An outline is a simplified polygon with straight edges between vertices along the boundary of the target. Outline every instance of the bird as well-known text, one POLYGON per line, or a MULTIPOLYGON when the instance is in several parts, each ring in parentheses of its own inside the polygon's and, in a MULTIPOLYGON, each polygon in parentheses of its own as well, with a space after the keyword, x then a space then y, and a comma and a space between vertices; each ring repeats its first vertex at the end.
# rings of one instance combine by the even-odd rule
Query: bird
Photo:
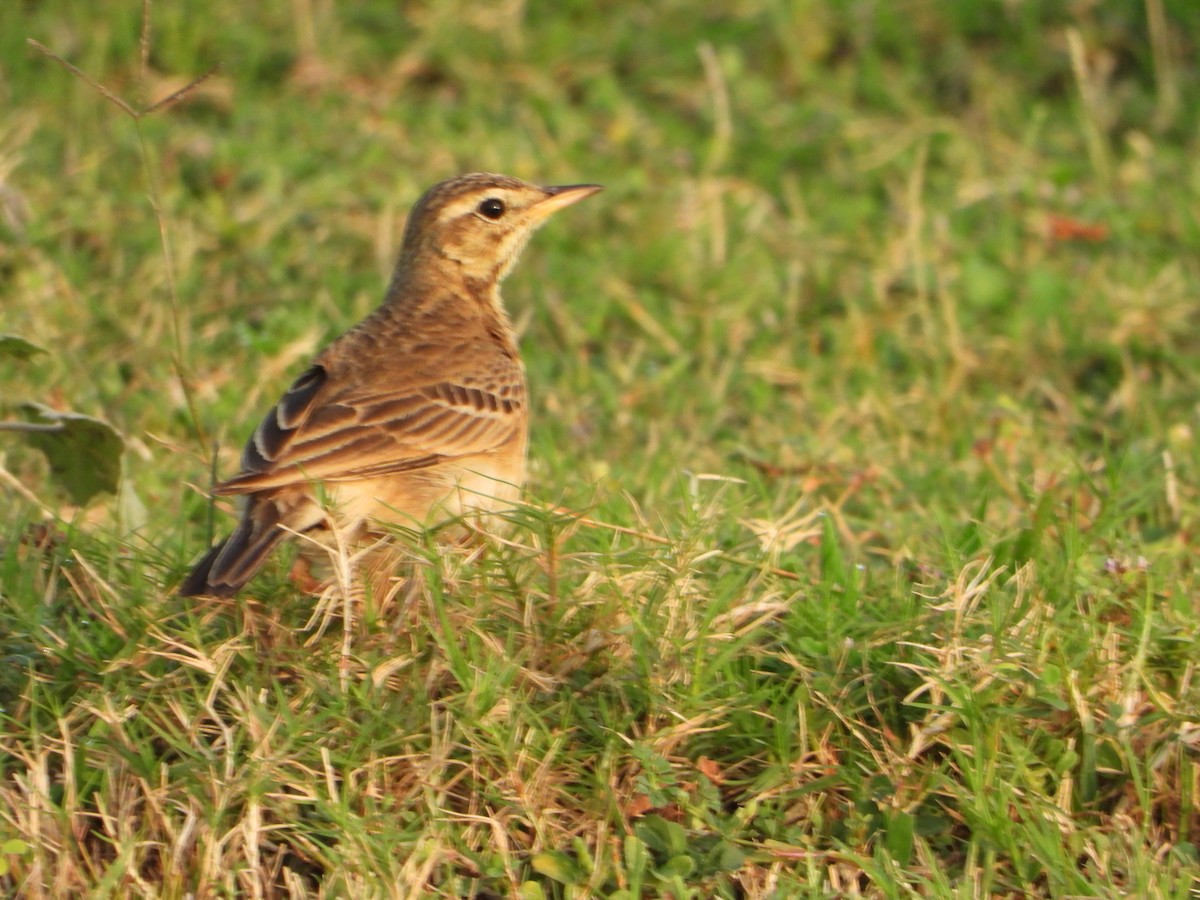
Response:
POLYGON ((533 232, 556 212, 603 189, 595 183, 542 187, 496 173, 470 173, 439 182, 418 200, 408 217, 397 261, 381 306, 318 354, 262 420, 243 449, 240 473, 212 487, 213 495, 242 497, 241 517, 231 534, 201 556, 177 590, 181 596, 228 598, 238 593, 288 535, 332 526, 355 537, 381 524, 420 528, 476 510, 487 512, 510 507, 524 485, 529 411, 524 364, 499 289, 533 232))

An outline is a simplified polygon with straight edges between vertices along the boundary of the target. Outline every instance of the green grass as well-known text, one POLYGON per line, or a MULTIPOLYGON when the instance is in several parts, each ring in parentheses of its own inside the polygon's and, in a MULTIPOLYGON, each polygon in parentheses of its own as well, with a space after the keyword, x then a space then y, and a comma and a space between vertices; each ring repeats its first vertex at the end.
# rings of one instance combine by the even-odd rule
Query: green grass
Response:
POLYGON ((0 326, 52 351, 24 362, 0 358, 2 418, 23 398, 106 418, 127 437, 122 496, 69 508, 36 453, 4 435, 0 587, 0 886, 23 897, 487 897, 1186 896, 1200 889, 1200 644, 1197 572, 1200 211, 1200 9, 1190 0, 1091 3, 742 1, 704 12, 694 4, 394 3, 155 4, 144 70, 139 4, 111 3, 0 4, 0 326), (552 183, 598 181, 608 189, 540 231, 505 290, 522 335, 535 406, 528 501, 510 534, 463 546, 410 537, 412 564, 398 593, 350 604, 297 591, 284 553, 234 603, 183 601, 172 590, 209 538, 209 456, 229 476, 252 425, 314 352, 378 303, 409 205, 435 180, 481 168, 552 183), (222 64, 187 100, 136 122, 25 41, 33 37, 139 108, 222 64))

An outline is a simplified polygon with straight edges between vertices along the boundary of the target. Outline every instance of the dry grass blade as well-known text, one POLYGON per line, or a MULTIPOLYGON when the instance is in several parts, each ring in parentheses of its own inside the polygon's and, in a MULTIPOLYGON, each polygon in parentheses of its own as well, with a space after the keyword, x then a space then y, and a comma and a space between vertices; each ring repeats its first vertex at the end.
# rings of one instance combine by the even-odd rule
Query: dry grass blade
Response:
POLYGON ((76 67, 50 50, 35 39, 29 38, 26 42, 57 63, 73 75, 87 84, 104 97, 117 106, 128 115, 135 120, 139 118, 139 113, 135 110, 123 99, 101 84, 95 81, 76 67))
POLYGON ((142 7, 142 22, 139 40, 140 58, 140 75, 144 82, 149 73, 149 63, 151 44, 151 16, 152 0, 143 0, 142 7))
POLYGON ((142 115, 148 115, 170 106, 185 98, 199 86, 219 72, 222 64, 217 63, 204 73, 194 79, 183 87, 175 91, 147 107, 142 111, 142 115))
MULTIPOLYGON (((642 530, 600 521, 558 506, 554 511, 567 516, 583 525, 633 537, 663 546, 676 546, 678 541, 642 530)), ((716 558, 734 565, 751 568, 792 581, 797 581, 801 578, 797 573, 774 566, 765 566, 753 560, 721 551, 714 550, 704 554, 706 558, 716 558)))

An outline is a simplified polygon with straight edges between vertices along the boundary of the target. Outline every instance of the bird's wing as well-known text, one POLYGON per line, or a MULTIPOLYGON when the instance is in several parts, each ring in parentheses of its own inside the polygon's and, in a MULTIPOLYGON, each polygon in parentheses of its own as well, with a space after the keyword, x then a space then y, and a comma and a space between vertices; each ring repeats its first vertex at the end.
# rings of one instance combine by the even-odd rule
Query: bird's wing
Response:
POLYGON ((243 472, 215 488, 219 494, 242 494, 312 481, 339 482, 387 475, 436 465, 444 460, 465 457, 495 449, 511 438, 518 427, 525 400, 524 382, 519 367, 492 373, 485 383, 463 384, 464 379, 398 385, 394 390, 337 389, 325 368, 317 364, 301 375, 259 425, 242 454, 243 472))

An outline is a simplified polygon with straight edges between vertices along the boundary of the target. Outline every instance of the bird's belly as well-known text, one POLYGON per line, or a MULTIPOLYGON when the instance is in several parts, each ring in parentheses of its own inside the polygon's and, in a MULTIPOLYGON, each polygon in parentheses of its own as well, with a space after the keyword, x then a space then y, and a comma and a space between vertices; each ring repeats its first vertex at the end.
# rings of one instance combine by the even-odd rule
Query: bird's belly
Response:
POLYGON ((407 528, 421 528, 475 511, 490 512, 511 507, 519 495, 524 478, 524 452, 519 454, 487 455, 404 472, 388 477, 328 485, 327 490, 340 527, 354 531, 381 525, 395 525, 407 528))

